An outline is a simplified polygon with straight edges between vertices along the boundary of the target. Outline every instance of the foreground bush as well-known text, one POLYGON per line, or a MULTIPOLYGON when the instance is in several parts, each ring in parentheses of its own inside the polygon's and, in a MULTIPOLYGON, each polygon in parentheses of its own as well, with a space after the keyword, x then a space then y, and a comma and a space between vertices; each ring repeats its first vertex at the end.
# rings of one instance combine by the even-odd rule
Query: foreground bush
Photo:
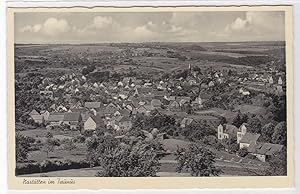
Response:
POLYGON ((199 145, 195 144, 191 144, 188 149, 182 148, 178 148, 176 155, 177 155, 176 160, 178 161, 177 170, 180 173, 184 169, 188 170, 192 176, 217 176, 223 172, 220 169, 215 166, 215 154, 210 151, 207 149, 199 145))
POLYGON ((16 171, 16 175, 28 174, 37 173, 41 173, 53 171, 64 170, 73 169, 86 168, 90 167, 90 165, 87 161, 81 160, 83 161, 73 161, 69 160, 59 161, 58 160, 52 161, 46 160, 39 163, 33 163, 21 164, 17 164, 16 171))

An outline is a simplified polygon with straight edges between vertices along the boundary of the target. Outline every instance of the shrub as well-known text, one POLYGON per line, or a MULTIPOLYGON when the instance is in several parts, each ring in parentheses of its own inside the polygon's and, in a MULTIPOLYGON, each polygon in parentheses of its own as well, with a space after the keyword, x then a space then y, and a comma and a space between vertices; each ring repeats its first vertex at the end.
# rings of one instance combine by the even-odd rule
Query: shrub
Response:
POLYGON ((86 139, 85 136, 80 134, 81 135, 78 135, 71 140, 75 143, 84 143, 86 139))
POLYGON ((15 139, 16 137, 16 158, 17 162, 23 162, 27 160, 28 153, 30 145, 31 144, 27 141, 28 137, 23 135, 19 133, 17 133, 15 139))
POLYGON ((243 148, 239 150, 238 150, 237 154, 241 157, 244 157, 248 155, 248 152, 247 148, 243 148))
POLYGON ((187 169, 193 177, 194 176, 217 176, 223 172, 220 169, 215 166, 215 154, 203 147, 198 145, 199 144, 191 144, 188 149, 182 148, 178 148, 177 152, 176 153, 176 160, 178 161, 177 168, 176 172, 180 172, 184 169, 187 169))
POLYGON ((245 157, 246 159, 257 160, 258 160, 257 157, 251 154, 247 154, 245 157))
POLYGON ((46 160, 39 163, 33 163, 21 164, 17 164, 16 171, 16 175, 28 174, 35 173, 41 173, 53 171, 62 170, 73 169, 86 168, 90 167, 90 164, 86 161, 85 160, 79 161, 74 161, 68 160, 60 161, 56 160, 54 161, 46 160))

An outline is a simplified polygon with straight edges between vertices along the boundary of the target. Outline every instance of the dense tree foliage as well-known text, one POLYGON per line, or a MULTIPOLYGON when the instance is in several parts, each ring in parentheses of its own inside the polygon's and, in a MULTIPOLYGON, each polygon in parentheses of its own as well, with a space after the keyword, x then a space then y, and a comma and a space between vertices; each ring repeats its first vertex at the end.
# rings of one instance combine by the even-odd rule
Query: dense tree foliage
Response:
POLYGON ((238 155, 241 157, 246 157, 248 154, 248 152, 247 148, 243 148, 238 150, 238 155))
POLYGON ((233 118, 232 124, 237 127, 239 128, 243 123, 247 123, 248 119, 248 116, 246 114, 242 114, 240 111, 234 119, 233 118))
POLYGON ((264 125, 261 130, 261 134, 263 138, 266 142, 272 143, 272 136, 274 132, 275 125, 273 123, 269 123, 265 125, 264 125))
POLYGON ((271 156, 269 164, 269 168, 265 171, 265 175, 270 176, 286 176, 287 174, 287 154, 286 147, 284 147, 281 151, 276 153, 271 156))
POLYGON ((248 124, 247 129, 248 131, 252 133, 256 133, 260 134, 261 132, 262 125, 260 119, 256 116, 253 115, 250 119, 249 117, 247 124, 248 124))
POLYGON ((177 171, 180 172, 185 169, 189 171, 192 176, 218 176, 222 171, 219 169, 214 165, 215 161, 215 156, 212 152, 205 148, 199 145, 195 144, 191 144, 188 149, 183 148, 179 148, 176 153, 177 155, 176 159, 178 162, 177 171))
POLYGON ((90 65, 82 69, 82 74, 85 75, 86 75, 92 72, 96 69, 95 65, 90 65))
POLYGON ((160 155, 162 148, 160 144, 154 140, 152 141, 144 141, 139 138, 135 138, 131 139, 126 138, 118 140, 110 134, 107 134, 103 136, 98 136, 94 135, 86 140, 87 150, 87 159, 92 165, 101 167, 101 169, 96 176, 114 177, 149 176, 155 176, 159 169, 159 163, 160 155))
POLYGON ((16 138, 16 161, 19 162, 23 162, 27 160, 30 144, 29 138, 28 137, 23 135, 19 133, 16 133, 15 140, 16 138))
POLYGON ((274 130, 274 132, 272 136, 272 142, 276 144, 286 145, 287 143, 287 123, 283 121, 283 122, 278 123, 275 127, 274 130))

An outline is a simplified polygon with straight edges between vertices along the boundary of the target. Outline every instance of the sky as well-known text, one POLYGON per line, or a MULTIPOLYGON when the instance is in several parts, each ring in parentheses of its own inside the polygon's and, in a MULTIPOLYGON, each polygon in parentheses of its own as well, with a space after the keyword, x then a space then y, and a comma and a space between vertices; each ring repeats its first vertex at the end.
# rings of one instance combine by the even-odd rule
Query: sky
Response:
POLYGON ((234 11, 218 12, 141 12, 95 13, 88 12, 82 13, 55 12, 15 13, 15 43, 92 43, 115 42, 231 42, 254 41, 281 41, 285 40, 284 23, 284 12, 276 11, 234 11))

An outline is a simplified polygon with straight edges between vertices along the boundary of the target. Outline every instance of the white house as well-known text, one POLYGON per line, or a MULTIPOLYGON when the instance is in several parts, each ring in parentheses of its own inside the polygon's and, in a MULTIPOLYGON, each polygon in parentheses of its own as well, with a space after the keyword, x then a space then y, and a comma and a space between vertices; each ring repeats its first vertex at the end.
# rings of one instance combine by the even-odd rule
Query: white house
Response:
POLYGON ((96 116, 92 115, 84 122, 84 126, 83 130, 86 131, 93 131, 97 128, 100 127, 104 127, 105 125, 103 120, 100 116, 96 116))

